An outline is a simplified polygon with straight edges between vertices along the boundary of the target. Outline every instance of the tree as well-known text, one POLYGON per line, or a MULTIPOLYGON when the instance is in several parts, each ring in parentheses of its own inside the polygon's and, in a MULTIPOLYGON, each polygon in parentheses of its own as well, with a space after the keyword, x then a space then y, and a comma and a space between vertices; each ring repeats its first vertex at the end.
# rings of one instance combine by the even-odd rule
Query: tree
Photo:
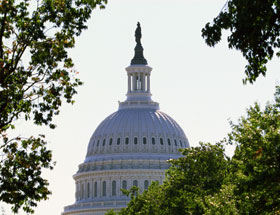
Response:
MULTIPOLYGON (((143 194, 131 195, 131 200, 129 203, 127 208, 122 209, 119 213, 119 215, 133 215, 137 214, 142 215, 150 214, 148 215, 193 214, 206 214, 207 201, 210 195, 217 193, 225 182, 228 172, 228 168, 229 162, 227 157, 225 156, 222 144, 213 145, 201 143, 199 147, 193 147, 182 150, 183 157, 176 160, 170 160, 171 166, 166 173, 166 178, 162 185, 154 183, 150 186, 148 190, 143 192, 143 194)), ((110 215, 115 214, 110 211, 110 215)))
POLYGON ((241 51, 248 62, 248 64, 245 68, 245 72, 246 76, 243 80, 244 84, 248 82, 253 83, 261 75, 265 76, 267 69, 266 65, 268 61, 272 59, 275 53, 279 58, 280 52, 278 49, 280 46, 280 2, 273 0, 228 0, 222 10, 212 23, 207 23, 202 30, 202 35, 208 46, 214 46, 221 41, 222 31, 223 29, 232 31, 231 32, 227 39, 229 48, 234 48, 241 51))
MULTIPOLYGON (((162 214, 161 202, 164 198, 163 194, 162 189, 158 182, 152 182, 147 191, 146 189, 141 195, 137 187, 132 187, 130 190, 126 191, 122 191, 131 199, 127 207, 122 209, 119 213, 119 215, 133 215, 131 214, 145 215, 149 214, 150 215, 158 215, 162 214)), ((109 214, 108 212, 107 215, 115 215, 115 214, 112 210, 109 214)))
MULTIPOLYGON (((280 100, 280 86, 276 86, 275 101, 267 104, 263 111, 261 110, 260 105, 256 103, 247 110, 247 115, 243 117, 235 124, 231 122, 232 130, 224 141, 215 145, 207 144, 202 144, 198 147, 194 147, 182 150, 183 157, 171 161, 171 166, 167 171, 165 180, 162 185, 154 185, 142 194, 132 196, 128 206, 120 211, 119 215, 151 214, 149 215, 190 214, 199 215, 206 214, 210 215, 215 214, 221 215, 226 214, 234 215, 241 214, 280 214, 280 100), (236 144, 236 149, 232 158, 227 158, 224 153, 223 144, 236 144)), ((114 215, 114 211, 109 214, 114 215)))
POLYGON ((1 155, 0 162, 0 200, 13 205, 12 210, 16 213, 22 206, 24 211, 32 213, 37 201, 47 198, 50 193, 47 187, 49 182, 41 177, 42 168, 53 169, 51 151, 46 148, 47 143, 43 135, 28 137, 17 136, 13 137, 8 136, 9 129, 14 129, 16 121, 22 118, 37 125, 44 125, 55 128, 52 122, 53 116, 58 115, 63 99, 68 103, 74 103, 73 96, 77 93, 76 88, 83 83, 76 78, 72 60, 68 55, 68 50, 75 46, 75 37, 79 36, 87 27, 86 22, 90 17, 93 9, 97 7, 104 8, 108 0, 39 0, 35 1, 27 0, 2 0, 0 4, 0 139, 0 151, 1 155))
POLYGON ((233 166, 232 170, 233 176, 233 183, 235 186, 234 193, 237 200, 237 207, 241 214, 280 214, 280 131, 280 87, 276 87, 275 102, 267 104, 263 111, 257 103, 247 110, 247 116, 241 118, 237 124, 232 124, 232 128, 233 130, 229 136, 229 143, 233 143, 236 144, 236 149, 232 160, 233 166))
POLYGON ((182 150, 183 157, 176 160, 172 160, 170 161, 172 165, 167 172, 166 179, 163 184, 163 190, 166 201, 163 201, 162 206, 165 209, 163 214, 205 214, 205 198, 219 191, 224 183, 228 172, 228 158, 225 156, 222 144, 213 145, 209 144, 203 144, 201 143, 199 147, 194 147, 182 150))

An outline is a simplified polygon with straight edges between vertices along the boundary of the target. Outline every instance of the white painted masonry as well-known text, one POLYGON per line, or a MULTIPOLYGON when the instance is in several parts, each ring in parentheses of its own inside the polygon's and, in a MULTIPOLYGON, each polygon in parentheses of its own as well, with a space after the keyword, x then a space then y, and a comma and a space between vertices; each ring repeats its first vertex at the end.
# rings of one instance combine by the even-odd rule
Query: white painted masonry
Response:
POLYGON ((150 86, 150 77, 152 68, 146 65, 131 65, 126 68, 128 79, 128 84, 127 97, 126 101, 119 103, 119 109, 115 112, 103 120, 97 128, 90 139, 85 160, 79 167, 78 172, 73 176, 76 186, 76 200, 74 204, 65 207, 62 215, 104 215, 108 209, 112 209, 119 210, 127 205, 129 198, 121 193, 121 188, 125 188, 129 189, 133 184, 138 186, 141 192, 153 181, 163 182, 165 171, 169 166, 166 160, 175 159, 181 156, 178 149, 189 147, 189 143, 181 127, 169 116, 159 110, 159 103, 155 102, 151 99, 150 86))

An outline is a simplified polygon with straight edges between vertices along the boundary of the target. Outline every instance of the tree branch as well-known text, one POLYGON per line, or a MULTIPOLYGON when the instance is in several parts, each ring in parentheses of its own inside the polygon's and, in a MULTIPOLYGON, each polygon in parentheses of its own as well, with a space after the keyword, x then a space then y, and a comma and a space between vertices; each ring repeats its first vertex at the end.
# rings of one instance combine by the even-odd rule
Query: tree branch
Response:
MULTIPOLYGON (((7 16, 7 10, 5 10, 4 16, 1 23, 0 38, 0 57, 2 60, 3 56, 3 39, 5 28, 5 24, 7 16)), ((3 5, 4 3, 6 1, 3 1, 3 5)), ((3 7, 5 7, 4 5, 3 7)))

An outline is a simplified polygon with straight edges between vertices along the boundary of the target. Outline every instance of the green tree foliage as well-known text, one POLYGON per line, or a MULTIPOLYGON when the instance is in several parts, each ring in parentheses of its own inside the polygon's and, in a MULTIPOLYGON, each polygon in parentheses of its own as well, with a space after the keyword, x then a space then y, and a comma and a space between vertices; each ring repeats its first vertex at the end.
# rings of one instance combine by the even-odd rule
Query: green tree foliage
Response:
POLYGON ((242 214, 280 214, 280 131, 280 87, 277 87, 275 97, 275 102, 267 104, 264 110, 261 110, 260 106, 256 104, 247 110, 247 116, 240 119, 238 124, 232 126, 233 130, 229 137, 229 142, 237 145, 234 155, 232 159, 233 165, 233 182, 236 186, 234 191, 237 201, 238 208, 242 214))
MULTIPOLYGON (((133 187, 127 191, 123 191, 125 194, 131 198, 131 200, 128 204, 128 207, 122 209, 119 213, 119 215, 133 215, 131 214, 145 215, 149 214, 150 215, 157 215, 161 214, 161 202, 164 197, 162 190, 162 188, 160 187, 158 182, 154 182, 149 186, 148 190, 145 190, 140 196, 138 189, 139 188, 133 187)), ((115 214, 112 210, 111 212, 106 215, 113 215, 115 214)))
MULTIPOLYGON (((167 171, 165 180, 162 185, 154 184, 146 191, 142 194, 135 195, 132 199, 127 208, 122 209, 119 214, 122 215, 142 215, 146 214, 153 215, 187 214, 198 215, 206 214, 213 215, 221 215, 228 214, 232 215, 243 214, 251 214, 255 215, 264 214, 280 214, 280 101, 280 86, 276 87, 275 101, 267 104, 263 111, 257 103, 248 108, 246 117, 241 117, 237 124, 231 123, 232 131, 223 142, 214 145, 206 144, 202 144, 198 147, 193 147, 182 151, 183 157, 176 160, 171 160, 171 166, 167 171), (236 144, 236 149, 232 158, 225 157, 223 144, 236 144)), ((111 211, 110 215, 117 214, 111 211)))
POLYGON ((12 208, 15 213, 22 207, 25 212, 32 212, 38 201, 46 199, 50 192, 47 187, 48 182, 41 177, 42 168, 53 169, 51 152, 46 147, 46 141, 43 134, 37 137, 12 137, 8 135, 8 131, 15 128, 15 123, 19 118, 32 121, 37 125, 44 125, 55 128, 52 122, 53 116, 58 114, 63 100, 69 103, 74 103, 73 98, 77 87, 82 84, 80 80, 76 78, 72 60, 68 55, 68 50, 75 46, 75 37, 79 36, 87 27, 86 22, 90 17, 93 9, 97 7, 104 8, 108 0, 39 0, 35 1, 27 0, 1 0, 0 5, 0 157, 0 201, 12 204, 12 208))
POLYGON ((215 46, 221 39, 223 29, 232 31, 231 32, 227 39, 229 48, 234 48, 241 51, 248 62, 248 64, 245 69, 246 78, 242 81, 253 83, 259 75, 265 76, 267 70, 266 66, 267 62, 273 58, 275 52, 278 57, 280 53, 278 49, 280 46, 280 2, 273 0, 228 0, 225 6, 218 16, 214 19, 212 23, 207 23, 205 27, 202 30, 202 35, 206 42, 210 46, 215 46))
POLYGON ((204 206, 205 198, 209 195, 211 195, 219 191, 226 178, 228 170, 228 160, 224 153, 224 149, 221 144, 214 145, 208 144, 200 144, 200 146, 182 150, 183 157, 176 160, 169 161, 172 165, 167 172, 166 176, 167 180, 163 184, 163 191, 166 201, 162 202, 162 206, 164 209, 164 214, 205 214, 204 206))
POLYGON ((184 156, 176 160, 170 160, 171 165, 166 174, 166 178, 163 184, 153 183, 148 190, 143 192, 143 194, 131 195, 131 200, 127 208, 122 209, 119 213, 121 215, 133 215, 137 214, 146 215, 166 215, 175 214, 179 215, 192 214, 205 214, 206 212, 205 207, 208 196, 218 192, 222 187, 227 176, 229 160, 224 153, 224 147, 220 144, 214 145, 201 143, 200 147, 194 147, 182 150, 184 156))

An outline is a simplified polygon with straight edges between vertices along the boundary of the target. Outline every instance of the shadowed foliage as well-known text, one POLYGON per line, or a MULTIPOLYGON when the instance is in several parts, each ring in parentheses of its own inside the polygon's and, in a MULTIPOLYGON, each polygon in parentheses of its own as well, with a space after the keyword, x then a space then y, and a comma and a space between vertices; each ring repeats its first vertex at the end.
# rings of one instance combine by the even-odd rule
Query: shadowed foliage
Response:
POLYGON ((75 77, 76 73, 72 60, 67 51, 75 46, 75 39, 87 28, 86 22, 90 17, 93 10, 97 7, 104 8, 108 0, 39 0, 35 1, 27 0, 1 0, 0 5, 0 157, 0 201, 11 204, 15 213, 22 207, 25 212, 31 213, 39 200, 46 199, 50 193, 47 180, 41 177, 42 168, 53 169, 52 154, 46 147, 47 143, 43 135, 27 137, 9 135, 9 129, 15 129, 15 122, 20 119, 24 119, 38 125, 44 125, 55 128, 52 122, 54 115, 58 115, 63 101, 74 104, 73 96, 77 93, 76 88, 83 83, 75 77))
POLYGON ((248 82, 253 83, 261 75, 265 76, 267 69, 266 65, 273 57, 275 53, 278 57, 280 54, 279 50, 280 44, 280 2, 273 0, 228 0, 222 10, 218 15, 211 23, 207 23, 202 30, 202 35, 207 45, 214 46, 221 41, 222 31, 223 29, 228 30, 232 33, 227 37, 229 48, 234 48, 241 51, 248 62, 245 71, 246 76, 243 80, 244 83, 248 82))
POLYGON ((183 157, 170 161, 172 165, 167 171, 165 180, 162 185, 152 184, 147 191, 140 194, 133 189, 126 193, 132 197, 127 207, 123 209, 118 213, 111 211, 107 214, 114 215, 114 214, 125 215, 143 215, 147 214, 154 215, 186 214, 199 215, 207 214, 210 215, 221 215, 228 214, 232 215, 245 214, 280 214, 280 137, 280 87, 276 86, 275 101, 267 104, 263 111, 257 103, 247 109, 247 115, 243 117, 235 124, 231 122, 232 131, 222 142, 214 145, 201 143, 199 147, 194 147, 182 150, 183 157), (225 157, 223 144, 232 144, 236 145, 236 149, 232 158, 225 157))

